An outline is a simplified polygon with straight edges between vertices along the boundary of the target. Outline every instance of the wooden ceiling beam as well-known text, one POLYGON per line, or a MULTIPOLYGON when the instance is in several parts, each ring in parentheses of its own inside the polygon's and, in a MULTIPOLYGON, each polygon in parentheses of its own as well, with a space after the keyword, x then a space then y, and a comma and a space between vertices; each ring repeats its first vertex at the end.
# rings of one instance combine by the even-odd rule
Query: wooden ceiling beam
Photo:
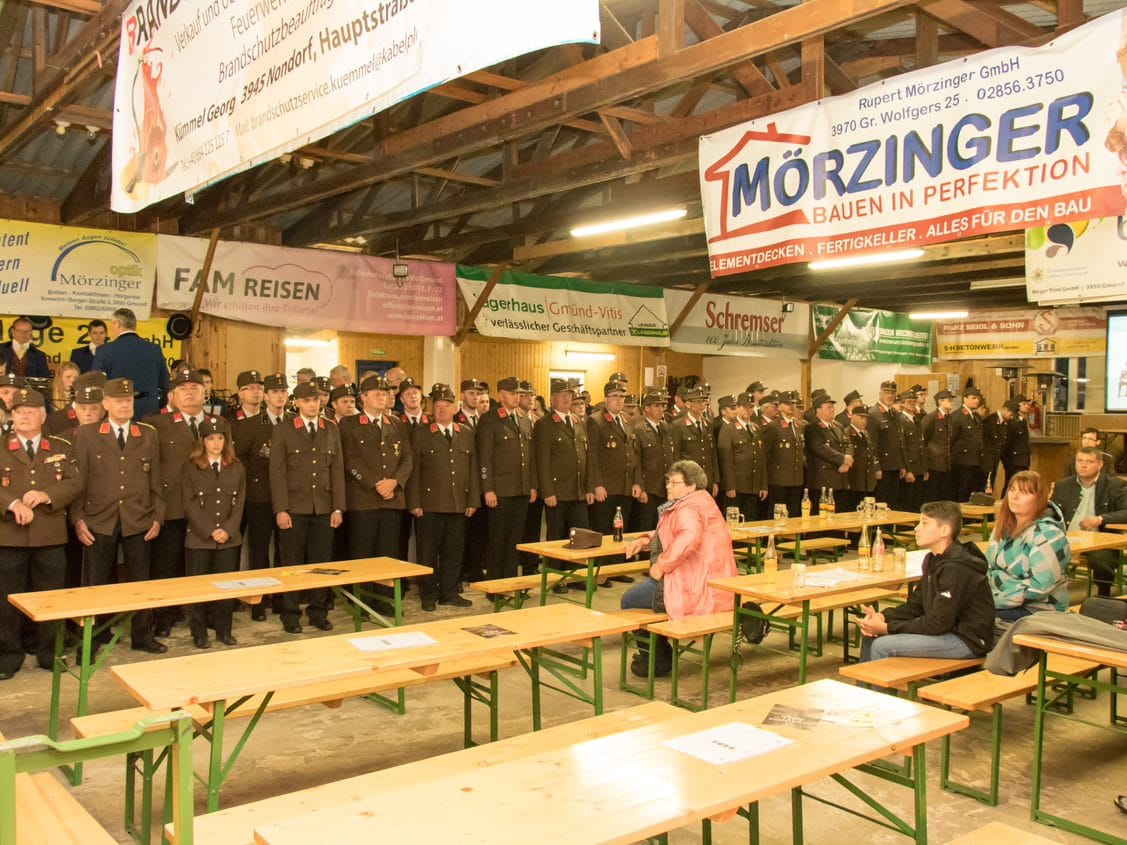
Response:
POLYGON ((1023 42, 1030 36, 1021 30, 963 0, 928 0, 918 4, 922 11, 936 18, 942 23, 967 34, 988 47, 999 47, 1023 42))
POLYGON ((632 43, 634 39, 615 15, 608 7, 607 2, 600 2, 601 37, 603 46, 610 50, 614 50, 632 43))
POLYGON ((333 174, 305 186, 220 211, 215 202, 197 203, 181 218, 186 232, 192 233, 279 214, 325 198, 387 179, 510 139, 524 137, 579 115, 661 91, 674 81, 715 73, 754 56, 833 30, 842 25, 906 5, 909 0, 810 0, 680 51, 669 57, 656 58, 656 42, 647 39, 596 57, 572 69, 519 90, 404 131, 381 142, 375 162, 347 173, 333 174))
POLYGON ((88 16, 95 15, 102 11, 104 4, 96 0, 26 0, 30 4, 88 16))
MULTIPOLYGON (((733 65, 728 71, 731 76, 749 96, 768 93, 774 88, 755 64, 749 60, 733 65)), ((689 26, 701 40, 714 38, 724 33, 724 29, 714 20, 709 12, 700 4, 699 0, 686 0, 685 9, 685 19, 689 26)))
POLYGON ((513 252, 513 262, 522 262, 533 259, 542 259, 587 252, 618 248, 635 244, 649 243, 704 233, 704 222, 702 218, 683 220, 661 226, 636 230, 626 230, 593 237, 560 239, 541 244, 528 245, 515 248, 513 252))
MULTIPOLYGON (((112 111, 97 109, 77 104, 72 104, 61 109, 53 117, 80 126, 93 126, 107 131, 112 129, 112 111)), ((26 107, 33 99, 29 96, 0 91, 0 104, 11 105, 19 107, 26 107)))

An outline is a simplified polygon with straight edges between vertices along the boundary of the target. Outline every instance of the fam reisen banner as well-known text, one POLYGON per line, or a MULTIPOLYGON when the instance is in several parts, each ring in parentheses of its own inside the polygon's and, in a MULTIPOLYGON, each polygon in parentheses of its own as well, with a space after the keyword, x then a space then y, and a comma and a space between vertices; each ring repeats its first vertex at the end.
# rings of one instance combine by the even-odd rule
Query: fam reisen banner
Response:
POLYGON ((362 3, 339 0, 151 0, 136 3, 124 14, 115 87, 111 205, 116 212, 134 212, 177 193, 187 193, 316 140, 441 83, 537 49, 574 42, 600 42, 599 2, 592 0, 380 0, 362 3))
MULTIPOLYGON (((645 346, 669 346, 669 338, 666 305, 663 290, 656 287, 517 273, 509 271, 503 275, 476 318, 475 326, 481 335, 542 341, 546 340, 645 346)), ((468 309, 473 307, 493 272, 489 269, 457 265, 458 284, 468 309)))
POLYGON ((1120 10, 1074 29, 1039 48, 1001 48, 903 75, 700 138, 701 190, 713 277, 780 265, 913 247, 999 231, 1122 214, 1127 163, 1127 58, 1121 66, 1116 57, 1125 44, 1124 15, 1120 10))
POLYGON ((0 311, 21 314, 107 318, 117 308, 128 307, 142 320, 150 315, 156 266, 157 239, 156 235, 31 223, 13 220, 0 220, 0 311))
MULTIPOLYGON (((806 357, 809 340, 810 305, 796 302, 793 312, 782 313, 780 301, 745 297, 705 294, 694 306, 671 340, 670 345, 674 351, 712 355, 730 355, 754 357, 771 357, 790 354, 800 358, 806 357)), ((669 289, 665 291, 666 313, 676 319, 692 296, 691 292, 669 289)))
MULTIPOLYGON (((207 291, 202 300, 201 311, 217 317, 297 329, 319 329, 404 335, 452 335, 455 329, 454 264, 409 261, 406 278, 395 278, 390 259, 325 250, 298 249, 245 243, 220 241, 217 245, 207 291)), ((163 235, 159 237, 157 300, 160 307, 174 310, 192 307, 207 251, 207 240, 163 235)))

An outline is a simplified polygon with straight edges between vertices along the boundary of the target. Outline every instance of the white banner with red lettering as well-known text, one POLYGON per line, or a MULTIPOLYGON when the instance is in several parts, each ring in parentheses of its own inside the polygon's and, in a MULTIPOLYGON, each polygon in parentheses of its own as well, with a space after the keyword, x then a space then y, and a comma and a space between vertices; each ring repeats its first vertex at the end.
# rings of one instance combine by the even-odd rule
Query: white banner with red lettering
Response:
POLYGON ((701 138, 699 150, 701 187, 713 277, 774 266, 914 247, 999 231, 1122 214, 1127 173, 1127 63, 1116 59, 1127 43, 1122 10, 1076 28, 1039 48, 1006 47, 888 79, 846 94, 759 119, 701 138))
MULTIPOLYGON (((674 351, 710 355, 724 355, 758 357, 774 357, 792 355, 802 358, 807 357, 809 341, 810 305, 803 303, 794 303, 794 311, 783 313, 780 301, 705 293, 693 307, 682 324, 672 336, 670 346, 674 351)), ((666 312, 672 319, 679 315, 693 294, 687 291, 667 289, 665 293, 666 312)))

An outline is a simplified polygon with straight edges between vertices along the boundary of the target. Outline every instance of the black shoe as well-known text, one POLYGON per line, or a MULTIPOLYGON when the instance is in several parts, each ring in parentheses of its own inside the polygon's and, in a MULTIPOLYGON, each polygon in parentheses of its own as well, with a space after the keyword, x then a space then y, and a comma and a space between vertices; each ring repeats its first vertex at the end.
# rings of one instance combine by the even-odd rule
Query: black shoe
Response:
POLYGON ((568 586, 562 583, 558 583, 552 588, 552 592, 556 594, 567 594, 568 590, 568 586))
POLYGON ((135 651, 141 651, 153 654, 162 654, 167 651, 167 647, 155 639, 151 638, 146 640, 134 641, 131 644, 131 649, 135 651))
POLYGON ((54 654, 53 652, 48 656, 41 655, 37 656, 37 663, 40 669, 49 671, 53 671, 54 667, 54 654))
POLYGON ((573 590, 582 591, 586 591, 586 582, 581 580, 579 581, 572 581, 568 583, 567 588, 573 590))
POLYGON ((293 634, 301 634, 303 631, 301 624, 294 622, 296 623, 284 623, 283 628, 286 633, 293 634))
POLYGON ((447 599, 440 599, 438 603, 442 605, 458 607, 471 607, 474 603, 470 600, 466 599, 460 595, 456 595, 447 599))
POLYGON ((6 672, 0 672, 0 681, 4 681, 12 679, 15 676, 16 672, 10 672, 4 671, 6 672))
POLYGON ((421 609, 426 612, 432 612, 436 611, 437 606, 437 602, 434 600, 422 600, 421 605, 421 609))
POLYGON ((158 638, 166 638, 171 636, 171 628, 170 624, 154 628, 154 636, 158 638))
POLYGON ((266 609, 257 606, 252 609, 251 616, 252 621, 266 621, 266 609))
POLYGON ((229 632, 218 637, 219 642, 226 646, 233 646, 237 644, 237 641, 229 632))
POLYGON ((631 584, 635 582, 635 578, 631 576, 627 575, 620 575, 616 576, 612 576, 609 580, 613 581, 626 584, 631 584))
POLYGON ((206 635, 200 635, 196 636, 193 636, 193 643, 196 649, 206 649, 210 648, 210 641, 206 635))
POLYGON ((1127 815, 1127 795, 1119 795, 1115 801, 1115 803, 1119 810, 1127 815))
POLYGON ((648 678, 648 656, 639 652, 634 655, 631 661, 630 669, 632 674, 640 678, 648 678))
POLYGON ((328 619, 319 619, 311 622, 318 630, 325 631, 329 631, 333 629, 333 625, 328 619))

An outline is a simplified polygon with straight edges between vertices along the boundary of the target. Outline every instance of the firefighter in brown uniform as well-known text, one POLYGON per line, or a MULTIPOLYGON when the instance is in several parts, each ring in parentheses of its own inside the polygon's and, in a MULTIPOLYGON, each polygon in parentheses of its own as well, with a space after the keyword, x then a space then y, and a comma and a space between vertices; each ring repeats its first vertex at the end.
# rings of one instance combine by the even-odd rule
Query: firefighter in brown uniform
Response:
MULTIPOLYGON (((69 454, 71 444, 65 439, 47 436, 43 431, 46 414, 43 395, 32 389, 24 388, 12 399, 13 432, 6 436, 0 460, 0 506, 4 509, 0 522, 0 680, 10 679, 25 660, 22 636, 23 616, 7 599, 15 593, 63 588, 66 569, 67 507, 81 493, 82 483, 69 454)), ((41 668, 53 669, 55 629, 59 623, 39 623, 34 652, 41 668)))
POLYGON ((72 387, 73 399, 67 405, 48 414, 44 429, 51 436, 61 436, 71 442, 78 426, 101 420, 104 415, 101 390, 106 380, 105 374, 100 371, 89 371, 76 379, 72 387), (91 388, 97 388, 97 394, 91 393, 91 388), (81 407, 86 404, 85 413, 81 407), (91 399, 95 394, 97 399, 91 399))
MULTIPOLYGON (((397 405, 403 409, 398 416, 407 432, 409 443, 420 426, 428 428, 432 420, 422 407, 422 389, 412 377, 403 377, 399 383, 399 391, 396 398, 397 405)), ((405 561, 409 560, 411 535, 414 523, 414 519, 408 508, 402 511, 396 558, 405 561)), ((407 582, 404 582, 403 590, 407 591, 407 582)))
MULTIPOLYGON (((299 414, 273 428, 270 450, 270 474, 271 500, 281 537, 280 550, 281 563, 287 566, 321 563, 331 560, 333 532, 341 524, 346 503, 344 467, 338 428, 320 415, 319 387, 311 382, 298 384, 293 393, 299 414)), ((332 630, 332 623, 327 619, 331 591, 325 588, 306 591, 307 613, 310 623, 321 630, 332 630)), ((293 634, 301 633, 300 616, 301 595, 288 591, 283 598, 282 622, 285 632, 293 634)))
POLYGON ((634 423, 634 430, 639 448, 639 464, 642 478, 641 482, 642 494, 634 505, 631 520, 627 525, 629 531, 651 531, 656 527, 657 509, 666 499, 665 477, 673 461, 673 445, 669 424, 664 420, 669 399, 668 394, 659 389, 651 388, 643 394, 641 418, 634 423))
POLYGON ((362 380, 360 387, 361 413, 340 419, 339 424, 345 469, 345 485, 349 528, 350 556, 357 559, 378 556, 397 557, 402 515, 406 508, 405 489, 413 467, 410 439, 404 426, 391 409, 392 391, 390 383, 382 375, 372 375, 362 380))
POLYGON ((594 501, 593 486, 589 484, 587 469, 588 442, 585 421, 572 418, 570 406, 576 392, 575 388, 562 379, 552 379, 551 384, 551 412, 536 422, 533 432, 533 442, 539 491, 544 503, 548 540, 567 538, 571 528, 589 528, 588 505, 594 501))
POLYGON ((858 504, 864 497, 872 495, 881 474, 879 459, 868 430, 870 419, 868 406, 858 405, 850 417, 850 425, 846 432, 853 448, 854 461, 848 473, 849 490, 843 496, 843 500, 835 503, 840 513, 855 511, 858 504))
MULTIPOLYGON (((524 526, 521 535, 521 542, 528 543, 541 541, 543 534, 544 510, 542 493, 537 485, 537 497, 527 504, 524 526)), ((529 380, 520 380, 518 387, 519 403, 518 407, 519 421, 522 431, 526 432, 530 444, 533 444, 534 422, 532 415, 533 404, 536 394, 529 380)), ((527 552, 518 552, 518 560, 524 573, 537 571, 538 559, 535 555, 527 552)), ((534 448, 530 457, 534 472, 536 467, 534 448)))
POLYGON ((786 504, 789 517, 800 517, 802 492, 804 481, 805 447, 802 421, 794 414, 798 395, 792 391, 781 393, 777 396, 779 412, 762 430, 767 466, 767 474, 770 505, 786 504))
POLYGON ((708 493, 714 496, 718 490, 718 474, 715 450, 715 442, 705 412, 707 408, 707 394, 705 388, 699 385, 690 389, 684 397, 687 409, 685 414, 673 420, 670 424, 670 430, 674 453, 674 462, 681 460, 692 460, 702 467, 708 479, 708 493))
POLYGON ((736 399, 736 420, 720 428, 720 435, 716 442, 716 460, 720 473, 720 491, 725 507, 739 507, 742 518, 749 521, 760 518, 760 502, 767 502, 767 457, 763 450, 763 442, 751 417, 756 403, 751 393, 741 393, 736 399))
POLYGON ((631 521, 633 504, 642 494, 639 448, 634 430, 628 425, 624 415, 626 387, 623 383, 611 381, 605 385, 603 407, 587 418, 588 448, 588 474, 594 493, 594 500, 589 509, 589 520, 591 528, 605 535, 612 533, 612 524, 617 509, 621 508, 625 525, 631 521))
POLYGON ((975 387, 967 387, 963 392, 963 406, 952 414, 951 424, 952 484, 955 501, 968 502, 972 492, 984 491, 985 479, 981 466, 983 443, 981 418, 977 411, 981 403, 981 392, 975 387))
POLYGON ((517 544, 521 542, 528 507, 537 497, 537 484, 532 452, 532 431, 527 419, 520 414, 520 381, 514 377, 506 377, 497 382, 499 407, 482 416, 475 435, 475 440, 489 535, 486 557, 486 572, 490 579, 515 576, 517 569, 517 544))
POLYGON ((474 514, 481 496, 474 435, 467 426, 454 422, 455 397, 449 385, 436 383, 430 393, 434 420, 429 427, 418 429, 412 441, 414 468, 407 487, 407 505, 417 519, 418 563, 434 568, 434 574, 423 579, 419 585, 423 611, 434 611, 438 603, 459 607, 469 607, 473 603, 459 594, 463 547, 466 537, 466 521, 474 514))
MULTIPOLYGON (((155 579, 182 577, 186 574, 185 545, 187 525, 180 493, 184 467, 192 450, 199 439, 199 426, 206 421, 214 421, 215 416, 204 413, 205 392, 203 375, 197 370, 185 367, 174 373, 171 394, 177 410, 150 415, 145 420, 156 430, 160 451, 162 494, 165 505, 165 518, 159 535, 152 544, 152 558, 151 577, 155 579)), ((183 616, 178 606, 158 608, 154 612, 154 629, 157 637, 169 637, 173 624, 183 616)))
POLYGON ((878 402, 870 408, 869 434, 876 448, 882 472, 874 493, 876 500, 886 502, 893 510, 900 507, 900 483, 905 474, 902 436, 900 432, 900 416, 892 407, 896 397, 896 382, 888 379, 880 385, 878 402))
MULTIPOLYGON (((292 421, 293 416, 286 411, 289 401, 287 377, 280 372, 264 377, 264 404, 259 414, 234 422, 232 434, 236 455, 246 471, 245 534, 250 569, 260 569, 278 565, 280 561, 281 535, 277 526, 271 498, 270 475, 270 456, 273 433, 277 425, 292 421), (270 556, 271 539, 274 543, 274 557, 270 556)), ((251 606, 251 619, 257 621, 265 621, 267 600, 251 606)), ((270 601, 276 613, 281 614, 283 602, 282 595, 275 595, 270 601)))
MULTIPOLYGON (((123 553, 125 581, 141 581, 150 579, 151 541, 160 534, 165 511, 161 480, 160 450, 156 431, 148 423, 133 423, 135 390, 132 379, 110 379, 103 389, 107 418, 99 424, 79 427, 76 434, 73 453, 79 475, 84 481, 83 492, 71 503, 70 514, 78 539, 85 546, 82 586, 112 583, 119 547, 123 553)), ((167 648, 153 637, 153 612, 147 610, 134 613, 131 624, 131 645, 134 650, 163 653, 167 648)))
POLYGON ((944 388, 933 396, 937 409, 925 415, 921 423, 921 435, 923 440, 925 475, 924 502, 953 500, 953 490, 951 480, 951 414, 954 404, 954 394, 944 388))
POLYGON ((834 400, 824 393, 813 400, 814 420, 803 431, 806 455, 806 485, 809 489, 813 513, 819 513, 822 489, 832 490, 836 505, 841 493, 848 488, 848 473, 854 462, 852 442, 838 424, 834 416, 834 400))
POLYGON ((225 415, 232 426, 238 422, 255 417, 261 412, 264 395, 265 382, 260 372, 256 370, 241 371, 237 376, 237 403, 235 407, 228 410, 225 415))
MULTIPOLYGON (((486 552, 489 534, 486 511, 481 500, 474 504, 476 509, 467 521, 463 553, 462 572, 462 580, 476 580, 486 576, 486 552)), ((476 436, 476 430, 481 420, 478 403, 481 394, 488 392, 487 386, 478 379, 464 379, 460 384, 461 402, 453 418, 460 427, 467 428, 471 436, 476 436)))
POLYGON ((902 441, 905 473, 900 486, 900 507, 911 512, 918 512, 923 501, 925 483, 924 478, 926 467, 922 430, 915 413, 916 396, 915 391, 909 390, 901 393, 897 399, 901 405, 899 421, 902 441))

